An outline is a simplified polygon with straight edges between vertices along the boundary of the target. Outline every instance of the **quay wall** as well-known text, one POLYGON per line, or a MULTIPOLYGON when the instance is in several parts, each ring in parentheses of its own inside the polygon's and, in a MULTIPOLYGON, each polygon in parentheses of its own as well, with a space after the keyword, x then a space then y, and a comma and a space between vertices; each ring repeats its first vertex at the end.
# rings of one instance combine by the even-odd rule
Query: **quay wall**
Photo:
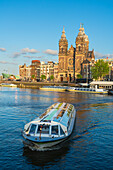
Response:
POLYGON ((77 86, 75 83, 62 83, 48 82, 31 82, 17 81, 6 81, 2 80, 4 81, 0 81, 0 84, 3 83, 16 84, 18 88, 31 88, 38 89, 44 86, 74 86, 72 87, 77 86))

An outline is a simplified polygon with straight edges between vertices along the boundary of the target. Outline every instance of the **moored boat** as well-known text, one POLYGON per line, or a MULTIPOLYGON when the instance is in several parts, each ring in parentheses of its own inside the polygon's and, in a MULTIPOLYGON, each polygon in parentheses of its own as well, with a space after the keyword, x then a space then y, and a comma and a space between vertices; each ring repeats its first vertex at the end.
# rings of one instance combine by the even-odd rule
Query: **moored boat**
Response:
POLYGON ((82 92, 87 93, 91 93, 104 94, 108 94, 108 90, 102 89, 98 88, 100 89, 94 88, 90 88, 76 87, 69 87, 68 90, 69 91, 82 92))
POLYGON ((17 85, 13 84, 5 83, 1 83, 0 86, 5 87, 17 87, 17 85))
POLYGON ((29 141, 30 141, 39 148, 47 148, 58 144, 62 142, 68 138, 71 134, 73 130, 76 116, 76 111, 73 105, 68 103, 55 103, 46 110, 41 116, 30 122, 24 126, 23 137, 29 141))
POLYGON ((60 92, 68 90, 68 86, 44 86, 40 88, 40 90, 51 91, 62 91, 60 92))
POLYGON ((89 87, 91 88, 77 87, 63 86, 42 86, 44 87, 40 88, 41 90, 52 91, 62 91, 60 92, 69 91, 76 92, 89 93, 104 94, 108 94, 108 90, 107 90, 100 88, 99 89, 95 87, 96 88, 93 88, 89 87))

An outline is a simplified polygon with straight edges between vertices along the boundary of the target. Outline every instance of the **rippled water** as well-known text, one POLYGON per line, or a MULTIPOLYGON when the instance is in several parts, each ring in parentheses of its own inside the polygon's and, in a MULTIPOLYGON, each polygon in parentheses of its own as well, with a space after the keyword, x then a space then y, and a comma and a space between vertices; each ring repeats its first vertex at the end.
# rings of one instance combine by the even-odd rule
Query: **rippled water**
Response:
POLYGON ((12 88, 0 87, 0 169, 44 169, 48 168, 51 169, 113 169, 113 160, 112 162, 113 154, 113 96, 106 95, 92 94, 86 94, 70 92, 47 92, 34 89, 26 89, 12 88), (70 139, 65 143, 46 151, 40 151, 32 150, 25 145, 22 137, 21 132, 25 124, 26 123, 32 120, 44 112, 46 108, 56 102, 65 102, 72 103, 76 107, 77 111, 77 115, 75 127, 74 131, 70 139))

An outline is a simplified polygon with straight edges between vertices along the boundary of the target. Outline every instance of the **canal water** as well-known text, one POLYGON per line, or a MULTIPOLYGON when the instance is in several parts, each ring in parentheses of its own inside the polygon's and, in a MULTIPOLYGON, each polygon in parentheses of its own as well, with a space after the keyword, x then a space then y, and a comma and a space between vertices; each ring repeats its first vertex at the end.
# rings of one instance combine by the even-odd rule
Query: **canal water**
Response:
POLYGON ((48 169, 53 170, 70 169, 113 169, 113 110, 113 96, 107 95, 94 94, 90 94, 70 92, 54 92, 42 91, 35 89, 28 89, 0 87, 0 169, 48 169), (71 137, 68 141, 56 147, 43 151, 39 151, 33 148, 31 148, 25 145, 21 133, 25 124, 38 116, 45 111, 45 109, 55 102, 67 102, 73 104, 77 110, 77 116, 76 121, 75 128, 71 137))

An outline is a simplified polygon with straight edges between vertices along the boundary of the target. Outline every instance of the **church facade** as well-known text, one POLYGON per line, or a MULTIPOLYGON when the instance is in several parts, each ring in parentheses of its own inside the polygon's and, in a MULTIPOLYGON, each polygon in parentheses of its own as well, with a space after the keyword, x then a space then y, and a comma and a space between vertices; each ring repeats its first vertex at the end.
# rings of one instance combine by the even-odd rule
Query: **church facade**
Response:
POLYGON ((90 51, 89 50, 89 41, 88 37, 85 33, 84 30, 83 25, 80 25, 79 33, 78 34, 76 38, 75 45, 76 43, 76 49, 72 44, 68 51, 68 41, 65 34, 64 27, 62 33, 61 38, 59 41, 59 55, 58 53, 59 59, 59 66, 58 75, 58 79, 60 82, 64 81, 73 82, 77 76, 78 75, 82 75, 83 78, 91 78, 91 66, 93 66, 95 61, 94 50, 90 51))

